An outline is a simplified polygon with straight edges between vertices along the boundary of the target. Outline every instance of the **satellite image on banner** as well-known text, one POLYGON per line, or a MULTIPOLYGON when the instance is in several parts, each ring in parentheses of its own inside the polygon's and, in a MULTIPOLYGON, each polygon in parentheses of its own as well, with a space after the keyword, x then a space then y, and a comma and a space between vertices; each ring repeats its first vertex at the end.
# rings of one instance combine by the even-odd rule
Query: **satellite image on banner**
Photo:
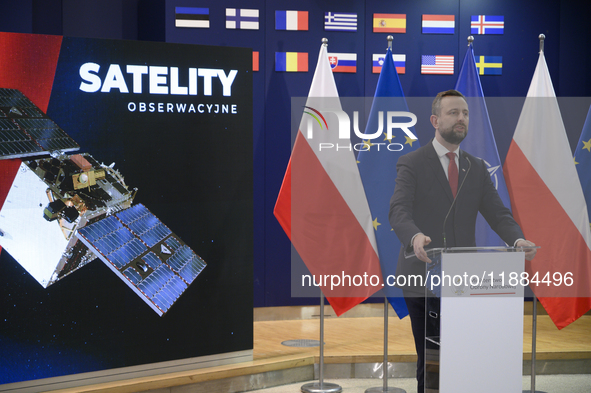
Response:
POLYGON ((121 175, 112 168, 99 163, 88 155, 66 155, 66 151, 76 150, 80 147, 60 128, 18 90, 0 88, 0 159, 23 158, 0 214, 0 244, 45 288, 98 257, 159 315, 164 315, 204 268, 205 262, 141 204, 130 207, 135 191, 128 189, 121 175))

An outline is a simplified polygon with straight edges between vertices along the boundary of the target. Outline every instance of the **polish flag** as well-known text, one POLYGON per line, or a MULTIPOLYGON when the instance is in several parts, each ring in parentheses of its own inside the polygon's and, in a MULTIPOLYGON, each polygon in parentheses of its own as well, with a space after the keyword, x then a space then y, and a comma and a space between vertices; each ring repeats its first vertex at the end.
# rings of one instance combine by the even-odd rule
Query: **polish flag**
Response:
POLYGON ((362 184, 353 149, 346 148, 352 143, 349 139, 339 138, 339 119, 334 112, 342 110, 328 56, 327 48, 324 44, 320 50, 318 62, 292 153, 275 207, 274 214, 318 284, 334 310, 339 316, 381 289, 382 281, 376 241, 369 207, 362 184), (337 283, 338 275, 340 285, 332 286, 337 283), (323 279, 329 276, 328 283, 323 279))
POLYGON ((541 247, 532 262, 526 264, 530 286, 557 327, 561 329, 575 321, 591 308, 591 237, 585 200, 575 167, 569 143, 545 59, 542 51, 505 161, 504 172, 510 196, 513 213, 527 239, 541 247))

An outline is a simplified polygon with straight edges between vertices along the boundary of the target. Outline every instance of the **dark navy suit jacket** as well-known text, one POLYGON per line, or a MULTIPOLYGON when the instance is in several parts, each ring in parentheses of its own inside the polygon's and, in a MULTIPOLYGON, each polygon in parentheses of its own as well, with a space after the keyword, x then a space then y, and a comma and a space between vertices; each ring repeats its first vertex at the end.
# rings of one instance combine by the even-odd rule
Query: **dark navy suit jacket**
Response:
MULTIPOLYGON (((443 233, 443 223, 453 201, 452 191, 432 142, 412 152, 402 156, 398 159, 396 186, 390 202, 389 221, 402 244, 396 275, 425 275, 425 263, 415 258, 404 258, 404 252, 413 253, 411 241, 414 235, 420 232, 430 237, 432 241, 426 248, 440 248, 444 246, 443 233)), ((505 207, 496 190, 483 160, 460 150, 459 157, 459 184, 462 188, 458 192, 455 205, 451 211, 445 225, 446 247, 475 247, 475 227, 478 211, 482 214, 492 228, 508 245, 513 246, 516 240, 525 236, 513 218, 509 209, 505 207)), ((423 292, 422 288, 406 288, 407 290, 423 292)))

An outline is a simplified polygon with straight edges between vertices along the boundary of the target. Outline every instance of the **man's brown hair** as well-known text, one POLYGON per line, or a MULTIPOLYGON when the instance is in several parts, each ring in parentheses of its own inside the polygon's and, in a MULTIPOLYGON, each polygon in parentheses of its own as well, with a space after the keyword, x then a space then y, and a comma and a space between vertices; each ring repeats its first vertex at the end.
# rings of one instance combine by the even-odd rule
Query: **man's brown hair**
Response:
POLYGON ((432 104, 432 115, 439 116, 440 114, 441 106, 441 102, 442 98, 450 96, 462 97, 466 102, 466 99, 464 95, 458 91, 453 89, 451 90, 445 91, 438 93, 434 100, 432 104))

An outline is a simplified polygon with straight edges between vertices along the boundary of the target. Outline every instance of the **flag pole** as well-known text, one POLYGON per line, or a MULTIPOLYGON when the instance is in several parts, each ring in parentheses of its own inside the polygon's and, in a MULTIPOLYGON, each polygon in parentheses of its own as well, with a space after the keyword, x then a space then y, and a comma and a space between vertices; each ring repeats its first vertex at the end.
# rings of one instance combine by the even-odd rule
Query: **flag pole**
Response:
POLYGON ((380 393, 385 392, 402 393, 406 393, 406 391, 402 389, 394 387, 389 387, 387 382, 388 378, 388 301, 387 297, 384 297, 384 355, 382 368, 383 374, 383 387, 374 387, 366 389, 364 393, 380 393))
MULTIPOLYGON (((541 391, 536 391, 535 386, 535 378, 536 374, 535 370, 536 356, 536 347, 537 325, 537 298, 534 293, 532 301, 533 302, 532 317, 532 344, 531 367, 531 387, 529 391, 524 391, 524 393, 528 392, 535 393, 546 393, 541 391)), ((542 42, 541 47, 544 46, 542 42)))
MULTIPOLYGON (((321 291, 320 302, 320 343, 319 366, 319 381, 305 384, 301 386, 301 393, 338 393, 342 392, 342 387, 337 384, 324 382, 324 296, 321 291)), ((323 41, 323 45, 325 45, 328 40, 324 37, 323 41)))
MULTIPOLYGON (((531 365, 531 382, 530 393, 545 393, 540 391, 536 391, 535 385, 536 373, 535 369, 536 359, 536 352, 537 330, 537 298, 534 293, 532 301, 533 305, 532 312, 532 342, 531 365)), ((539 51, 542 52, 544 51, 544 45, 545 35, 540 33, 539 38, 540 42, 539 51)))
MULTIPOLYGON (((378 393, 385 392, 402 393, 406 393, 406 391, 402 389, 393 387, 388 387, 388 320, 388 301, 387 297, 384 297, 384 348, 382 369, 383 373, 383 387, 374 387, 366 389, 364 393, 378 393)), ((392 50, 393 35, 387 35, 388 49, 392 50)))
MULTIPOLYGON (((301 386, 301 393, 338 393, 342 392, 342 387, 337 384, 324 382, 324 295, 321 290, 320 297, 320 340, 319 347, 319 381, 305 384, 301 386)), ((328 38, 322 38, 322 45, 326 48, 328 45, 328 38)))

